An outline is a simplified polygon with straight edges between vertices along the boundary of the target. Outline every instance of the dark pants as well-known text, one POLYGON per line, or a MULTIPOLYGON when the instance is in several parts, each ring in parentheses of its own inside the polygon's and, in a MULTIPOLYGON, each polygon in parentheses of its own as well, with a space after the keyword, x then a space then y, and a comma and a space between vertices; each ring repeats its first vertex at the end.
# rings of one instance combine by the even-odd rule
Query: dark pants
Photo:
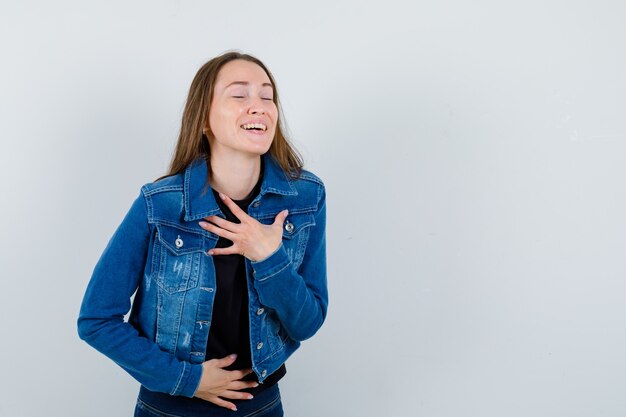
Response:
POLYGON ((283 411, 278 383, 256 394, 252 400, 226 400, 235 404, 237 408, 236 412, 197 398, 178 397, 160 393, 154 393, 141 386, 135 410, 134 417, 262 417, 283 417, 283 411))

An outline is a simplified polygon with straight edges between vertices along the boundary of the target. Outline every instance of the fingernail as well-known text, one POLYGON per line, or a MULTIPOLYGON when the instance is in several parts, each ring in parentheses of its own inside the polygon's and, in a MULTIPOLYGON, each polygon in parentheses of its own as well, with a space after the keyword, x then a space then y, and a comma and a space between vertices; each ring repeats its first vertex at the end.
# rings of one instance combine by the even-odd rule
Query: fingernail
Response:
POLYGON ((209 250, 208 253, 209 255, 213 255, 214 253, 214 251, 213 250, 209 250))
POLYGON ((220 192, 219 194, 220 198, 225 199, 225 195, 220 192))
POLYGON ((198 224, 202 227, 204 227, 208 225, 208 223, 204 221, 200 221, 198 224))
POLYGON ((229 356, 231 359, 235 359, 237 356, 237 354, 232 354, 229 356))
POLYGON ((290 213, 289 212, 287 209, 285 212, 285 216, 286 216, 290 213))
POLYGON ((253 399, 254 397, 254 396, 250 394, 248 397, 248 399, 253 399))
POLYGON ((230 409, 233 411, 237 411, 237 409, 238 408, 234 407, 230 409))

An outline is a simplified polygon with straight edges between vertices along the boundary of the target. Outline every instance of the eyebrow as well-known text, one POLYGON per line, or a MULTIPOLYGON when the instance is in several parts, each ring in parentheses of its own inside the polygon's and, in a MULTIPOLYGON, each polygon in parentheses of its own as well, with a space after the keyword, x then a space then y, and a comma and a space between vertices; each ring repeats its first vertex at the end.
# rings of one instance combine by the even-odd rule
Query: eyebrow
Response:
MULTIPOLYGON (((225 88, 228 88, 233 85, 249 85, 250 83, 246 81, 234 81, 227 85, 225 88)), ((270 87, 273 89, 273 85, 270 83, 263 83, 262 86, 263 87, 269 86, 270 87)))

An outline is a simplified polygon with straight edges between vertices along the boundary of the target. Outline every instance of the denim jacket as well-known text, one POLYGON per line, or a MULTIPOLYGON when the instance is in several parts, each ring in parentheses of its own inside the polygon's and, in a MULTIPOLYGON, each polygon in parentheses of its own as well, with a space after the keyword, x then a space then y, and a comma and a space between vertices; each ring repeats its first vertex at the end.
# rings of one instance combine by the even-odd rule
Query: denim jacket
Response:
MULTIPOLYGON (((205 160, 200 158, 189 165, 184 172, 142 186, 139 195, 108 243, 95 267, 82 303, 78 320, 78 333, 81 338, 114 361, 149 390, 192 397, 199 385, 212 315, 212 306, 216 291, 216 280, 213 259, 207 252, 217 244, 218 236, 201 228, 198 223, 203 217, 214 215, 224 217, 206 183, 207 167, 205 160), (127 322, 123 318, 130 311, 127 322)), ((298 180, 288 178, 273 158, 266 152, 264 176, 259 194, 248 207, 248 214, 263 224, 271 224, 277 214, 287 207, 289 211, 284 223, 282 243, 272 255, 257 262, 246 259, 252 368, 260 382, 280 367, 299 346, 301 341, 311 337, 321 326, 326 316, 328 300, 326 277, 325 225, 326 221, 325 188, 323 182, 311 172, 304 170, 298 180)))

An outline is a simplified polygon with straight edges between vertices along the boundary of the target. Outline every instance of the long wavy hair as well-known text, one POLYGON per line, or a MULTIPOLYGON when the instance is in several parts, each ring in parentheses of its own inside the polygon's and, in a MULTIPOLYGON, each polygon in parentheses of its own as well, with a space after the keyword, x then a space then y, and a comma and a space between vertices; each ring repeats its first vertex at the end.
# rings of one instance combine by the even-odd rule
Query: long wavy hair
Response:
POLYGON ((278 110, 278 120, 274 138, 268 151, 285 173, 292 178, 298 178, 301 174, 304 163, 302 158, 284 134, 285 126, 275 80, 268 68, 257 57, 234 51, 229 51, 206 62, 197 72, 191 84, 183 114, 181 126, 175 150, 167 173, 156 180, 181 173, 191 162, 200 157, 204 158, 207 164, 209 176, 211 175, 210 156, 211 152, 208 137, 202 133, 207 124, 217 76, 222 66, 231 61, 239 59, 254 63, 261 67, 267 74, 274 88, 273 100, 278 110))

